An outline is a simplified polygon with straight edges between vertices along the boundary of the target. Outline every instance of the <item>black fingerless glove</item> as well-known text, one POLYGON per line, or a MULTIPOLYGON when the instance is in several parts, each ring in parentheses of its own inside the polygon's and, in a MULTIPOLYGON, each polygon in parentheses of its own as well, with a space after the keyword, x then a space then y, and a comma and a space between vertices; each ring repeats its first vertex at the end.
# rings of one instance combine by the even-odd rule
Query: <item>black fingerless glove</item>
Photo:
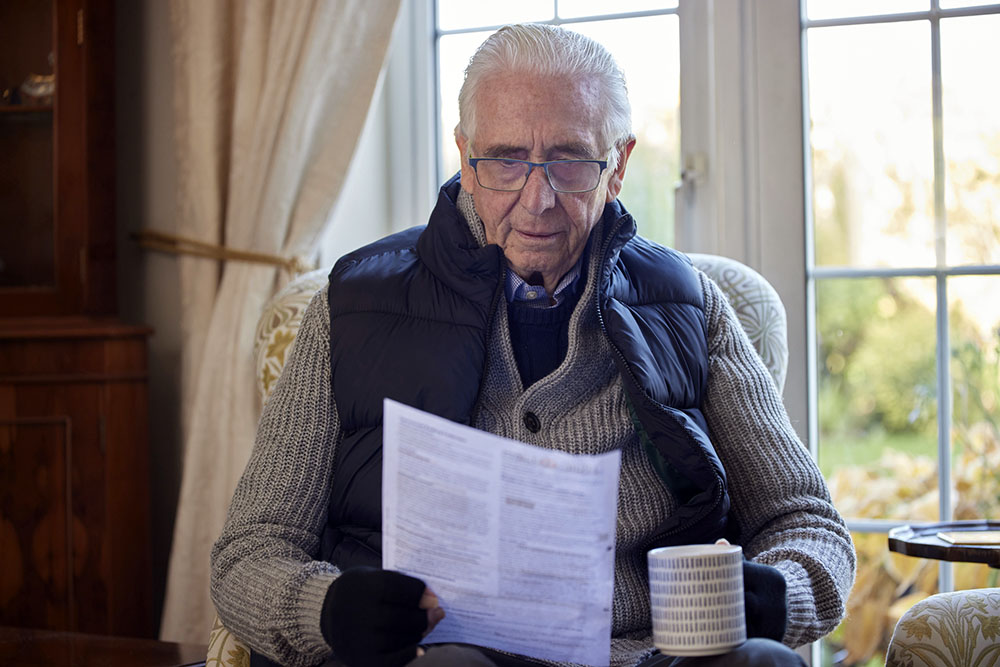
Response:
POLYGON ((399 572, 368 567, 356 567, 345 570, 331 585, 325 597, 321 621, 322 633, 337 659, 350 666, 395 667, 404 665, 415 657, 417 645, 427 627, 427 611, 418 607, 425 588, 423 581, 399 572))
POLYGON ((772 639, 780 642, 785 633, 787 621, 786 584, 783 574, 774 567, 745 560, 743 566, 744 593, 747 637, 760 637, 772 639))

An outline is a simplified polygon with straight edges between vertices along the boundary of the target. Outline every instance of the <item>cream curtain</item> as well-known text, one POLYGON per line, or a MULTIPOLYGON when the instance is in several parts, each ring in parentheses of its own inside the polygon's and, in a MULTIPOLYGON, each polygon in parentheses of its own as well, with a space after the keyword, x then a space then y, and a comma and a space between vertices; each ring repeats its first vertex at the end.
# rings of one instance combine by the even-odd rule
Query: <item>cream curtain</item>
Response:
MULTIPOLYGON (((317 240, 338 197, 369 108, 399 7, 398 0, 171 0, 178 177, 177 234, 233 248, 287 256, 313 257, 317 240)), ((210 547, 221 529, 228 504, 252 445, 257 415, 252 354, 254 327, 263 305, 285 276, 272 266, 181 257, 184 461, 160 636, 164 640, 206 643, 214 615, 208 592, 210 547)))

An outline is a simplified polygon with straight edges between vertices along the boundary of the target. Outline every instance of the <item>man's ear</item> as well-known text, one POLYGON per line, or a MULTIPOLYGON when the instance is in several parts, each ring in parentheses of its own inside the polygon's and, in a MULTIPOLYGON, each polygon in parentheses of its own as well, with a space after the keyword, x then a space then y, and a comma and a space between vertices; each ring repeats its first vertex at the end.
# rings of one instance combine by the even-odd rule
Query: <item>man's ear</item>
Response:
POLYGON ((455 134, 456 143, 460 154, 461 174, 461 180, 462 188, 471 193, 473 192, 473 184, 476 183, 474 170, 469 166, 468 161, 470 147, 468 138, 456 127, 455 134))
POLYGON ((635 145, 636 141, 634 136, 628 140, 620 154, 617 167, 612 173, 609 179, 607 188, 606 201, 608 203, 612 202, 619 194, 623 184, 626 170, 627 161, 635 145))

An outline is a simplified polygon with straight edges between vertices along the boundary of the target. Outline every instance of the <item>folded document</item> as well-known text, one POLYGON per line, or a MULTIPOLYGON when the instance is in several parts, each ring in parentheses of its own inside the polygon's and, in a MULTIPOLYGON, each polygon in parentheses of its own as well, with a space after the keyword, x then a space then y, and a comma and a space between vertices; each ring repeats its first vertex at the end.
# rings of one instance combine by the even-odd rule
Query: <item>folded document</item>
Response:
POLYGON ((470 428, 386 399, 384 409, 383 477, 383 566, 423 579, 436 594, 447 616, 426 638, 425 643, 468 643, 550 660, 596 665, 609 665, 619 450, 596 456, 574 455, 529 445, 470 428))

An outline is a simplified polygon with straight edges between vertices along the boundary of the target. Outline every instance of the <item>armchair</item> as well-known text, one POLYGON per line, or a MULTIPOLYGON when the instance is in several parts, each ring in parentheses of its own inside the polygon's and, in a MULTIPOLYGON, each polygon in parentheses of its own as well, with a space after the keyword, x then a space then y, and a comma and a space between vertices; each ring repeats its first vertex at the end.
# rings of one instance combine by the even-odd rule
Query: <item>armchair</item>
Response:
MULTIPOLYGON (((736 260, 710 254, 690 254, 693 263, 719 284, 733 307, 744 329, 768 368, 779 391, 784 387, 788 357, 785 310, 778 294, 762 275, 736 260)), ((262 402, 267 398, 278 377, 305 310, 313 295, 326 284, 329 268, 317 270, 298 276, 277 293, 265 307, 258 322, 254 348, 256 376, 262 402)), ((249 667, 249 651, 216 617, 210 636, 206 667, 249 667)))
POLYGON ((963 667, 975 665, 994 665, 1000 661, 1000 588, 987 588, 934 594, 916 603, 900 617, 891 637, 886 656, 886 667, 963 667))

